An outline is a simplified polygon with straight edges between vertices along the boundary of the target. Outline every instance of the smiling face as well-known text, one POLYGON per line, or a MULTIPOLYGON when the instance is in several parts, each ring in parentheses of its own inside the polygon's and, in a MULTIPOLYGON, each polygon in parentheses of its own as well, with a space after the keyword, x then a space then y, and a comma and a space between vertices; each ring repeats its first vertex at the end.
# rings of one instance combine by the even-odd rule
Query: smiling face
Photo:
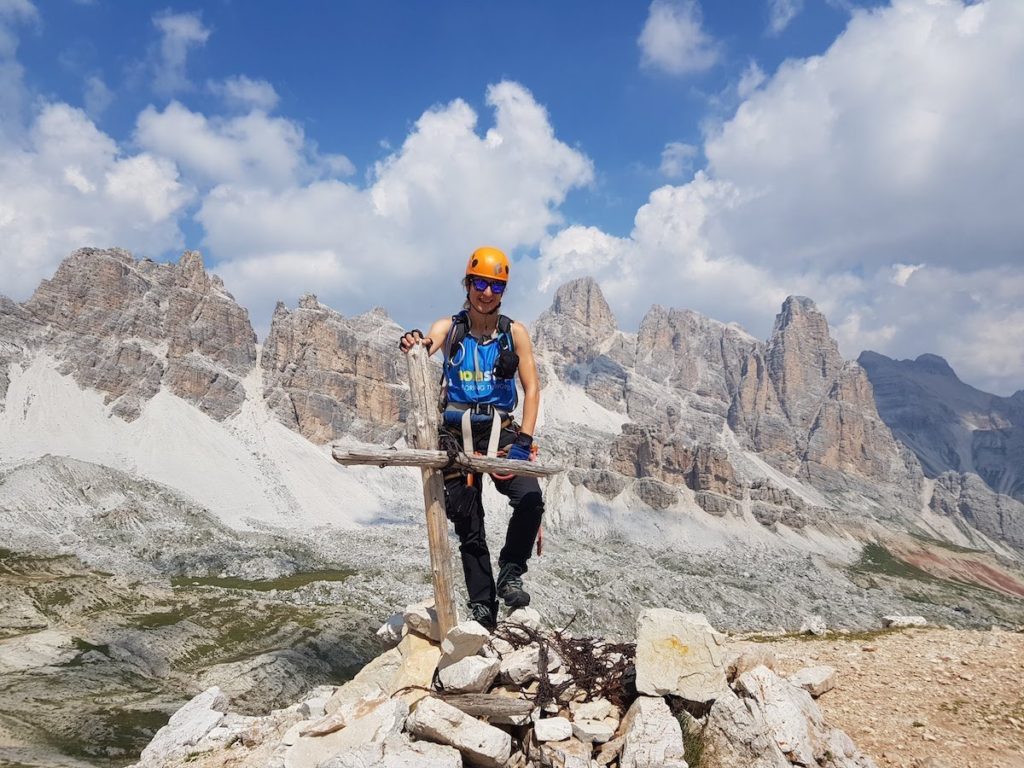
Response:
POLYGON ((467 277, 466 281, 470 307, 481 314, 491 314, 497 310, 501 303, 506 285, 504 281, 473 277, 467 277))

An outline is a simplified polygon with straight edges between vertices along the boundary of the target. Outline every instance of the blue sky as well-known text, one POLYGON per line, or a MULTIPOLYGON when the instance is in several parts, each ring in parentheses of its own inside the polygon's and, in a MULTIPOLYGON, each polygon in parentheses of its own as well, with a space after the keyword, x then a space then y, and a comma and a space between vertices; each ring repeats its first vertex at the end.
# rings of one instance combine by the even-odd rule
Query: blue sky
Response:
POLYGON ((634 331, 651 304, 691 308, 764 338, 785 295, 808 294, 822 306, 848 358, 866 347, 898 357, 940 353, 971 383, 1007 394, 1024 385, 1024 274, 1021 249, 1024 166, 1015 148, 1023 127, 1024 5, 1016 0, 895 0, 891 4, 825 0, 750 0, 725 4, 689 0, 489 3, 221 2, 187 4, 0 0, 0 293, 24 300, 74 247, 123 245, 139 256, 175 260, 183 248, 198 248, 264 333, 276 300, 292 305, 307 291, 346 315, 382 305, 403 325, 421 325, 459 303, 457 279, 468 252, 483 241, 504 247, 517 258, 507 311, 529 321, 547 306, 559 284, 585 274, 598 279, 622 327, 634 331), (383 263, 401 265, 395 275, 382 276, 383 263))

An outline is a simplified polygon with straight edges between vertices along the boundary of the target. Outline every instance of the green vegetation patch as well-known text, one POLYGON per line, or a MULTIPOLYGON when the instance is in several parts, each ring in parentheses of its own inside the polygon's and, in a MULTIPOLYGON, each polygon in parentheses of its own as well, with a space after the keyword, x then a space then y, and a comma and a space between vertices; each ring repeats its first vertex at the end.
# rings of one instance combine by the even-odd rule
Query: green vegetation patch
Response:
POLYGON ((885 547, 875 543, 870 543, 864 546, 859 562, 853 566, 853 570, 863 573, 879 574, 920 581, 935 582, 943 581, 924 570, 908 563, 896 557, 885 547))
POLYGON ((828 631, 822 635, 816 635, 812 633, 791 632, 782 634, 762 634, 744 635, 743 639, 753 642, 762 643, 771 643, 783 641, 800 641, 867 642, 875 640, 883 636, 905 631, 901 628, 881 628, 877 629, 858 631, 828 631))
POLYGON ((202 586, 210 586, 231 589, 269 592, 275 590, 293 590, 319 581, 338 582, 345 580, 356 573, 354 570, 342 569, 340 570, 322 570, 298 573, 273 579, 263 580, 248 580, 236 577, 174 577, 171 582, 173 587, 202 586))
POLYGON ((984 552, 984 550, 958 545, 944 540, 936 539, 920 533, 910 533, 911 537, 920 541, 928 545, 938 547, 950 551, 960 553, 975 553, 984 552))
POLYGON ((48 742, 65 754, 100 764, 123 765, 126 760, 134 760, 162 726, 167 724, 170 714, 156 710, 141 709, 109 708, 89 711, 89 718, 75 722, 72 732, 60 734, 51 733, 48 742))
POLYGON ((129 623, 133 626, 139 629, 156 629, 174 625, 189 618, 194 615, 194 610, 182 608, 137 615, 129 618, 129 623))

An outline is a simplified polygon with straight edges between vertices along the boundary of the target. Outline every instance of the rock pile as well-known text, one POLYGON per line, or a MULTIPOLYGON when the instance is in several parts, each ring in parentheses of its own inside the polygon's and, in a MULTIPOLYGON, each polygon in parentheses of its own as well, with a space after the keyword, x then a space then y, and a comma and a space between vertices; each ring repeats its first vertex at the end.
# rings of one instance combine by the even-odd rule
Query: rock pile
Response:
POLYGON ((318 689, 304 702, 259 718, 229 714, 219 690, 209 688, 176 713, 143 753, 137 768, 185 765, 206 768, 229 765, 266 765, 275 768, 401 768, 405 766, 483 766, 487 768, 688 768, 689 764, 710 768, 817 766, 837 768, 874 768, 871 759, 859 752, 845 733, 828 725, 813 699, 834 686, 834 671, 826 667, 801 670, 787 679, 774 672, 771 652, 742 651, 710 626, 704 616, 657 608, 640 612, 636 645, 573 636, 567 631, 544 631, 534 610, 518 609, 491 634, 474 621, 461 623, 441 639, 431 607, 420 604, 382 626, 380 636, 397 642, 341 687, 318 689))

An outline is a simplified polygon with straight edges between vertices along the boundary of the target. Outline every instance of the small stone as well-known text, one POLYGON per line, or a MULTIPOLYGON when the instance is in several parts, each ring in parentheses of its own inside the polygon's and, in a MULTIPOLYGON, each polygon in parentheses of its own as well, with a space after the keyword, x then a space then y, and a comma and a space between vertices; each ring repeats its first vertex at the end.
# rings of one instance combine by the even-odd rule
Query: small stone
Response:
POLYGON ((587 743, 604 743, 611 739, 614 734, 619 723, 618 719, 607 718, 603 720, 574 719, 572 723, 572 735, 581 741, 587 743))
POLYGON ((537 740, 541 742, 556 741, 561 741, 570 738, 573 734, 573 724, 565 718, 561 717, 551 717, 537 720, 534 726, 534 733, 537 740))
POLYGON ((790 682, 802 688, 816 698, 833 689, 836 683, 836 673, 834 668, 822 665, 814 667, 805 667, 787 678, 790 682))
POLYGON ((399 643, 406 629, 405 621, 402 614, 395 613, 376 631, 376 636, 388 647, 393 647, 399 643))
POLYGON ((570 702, 570 709, 573 713, 575 719, 601 720, 611 715, 614 706, 608 701, 602 698, 598 698, 590 702, 580 703, 570 702))
POLYGON ((480 624, 475 621, 466 621, 451 628, 441 644, 442 656, 438 666, 442 668, 459 661, 467 657, 476 655, 484 646, 490 637, 490 633, 480 624))
POLYGON ((430 599, 408 606, 403 614, 403 618, 406 625, 410 630, 437 642, 441 640, 439 623, 433 599, 430 599))
POLYGON ((445 691, 451 693, 479 693, 486 692, 497 676, 501 663, 496 659, 489 659, 479 656, 469 656, 445 667, 439 667, 438 678, 445 691))
POLYGON ((812 634, 818 636, 826 635, 827 629, 826 624, 822 616, 814 615, 803 618, 799 631, 800 634, 812 634))

